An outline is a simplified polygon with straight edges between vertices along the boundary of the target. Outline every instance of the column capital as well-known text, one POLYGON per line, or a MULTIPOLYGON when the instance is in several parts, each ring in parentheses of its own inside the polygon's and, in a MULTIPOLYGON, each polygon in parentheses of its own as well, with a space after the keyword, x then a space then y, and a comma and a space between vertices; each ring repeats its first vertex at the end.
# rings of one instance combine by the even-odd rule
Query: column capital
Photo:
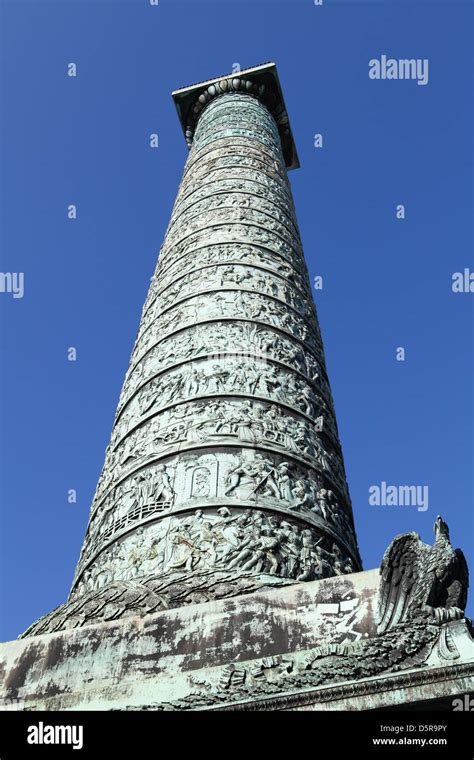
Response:
POLYGON ((259 99, 268 109, 274 118, 277 125, 282 145, 283 153, 287 169, 299 168, 299 161, 279 80, 277 69, 275 63, 268 63, 231 73, 175 90, 172 94, 188 147, 192 145, 195 128, 200 115, 210 101, 221 95, 232 92, 244 92, 259 99))

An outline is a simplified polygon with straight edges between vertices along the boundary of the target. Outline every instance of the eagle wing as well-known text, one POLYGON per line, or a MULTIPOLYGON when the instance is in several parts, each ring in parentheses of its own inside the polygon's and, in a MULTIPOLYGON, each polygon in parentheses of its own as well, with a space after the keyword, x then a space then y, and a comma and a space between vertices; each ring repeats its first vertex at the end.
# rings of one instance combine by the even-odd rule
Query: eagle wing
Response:
POLYGON ((381 578, 378 601, 378 622, 377 633, 383 633, 403 620, 410 605, 410 602, 416 591, 416 587, 420 572, 420 558, 428 548, 420 539, 418 533, 413 532, 398 535, 388 547, 383 557, 380 570, 381 578))
POLYGON ((467 593, 469 585, 469 572, 467 563, 464 555, 460 548, 456 548, 453 553, 453 559, 450 570, 450 580, 446 603, 446 607, 456 607, 464 611, 467 603, 467 593))

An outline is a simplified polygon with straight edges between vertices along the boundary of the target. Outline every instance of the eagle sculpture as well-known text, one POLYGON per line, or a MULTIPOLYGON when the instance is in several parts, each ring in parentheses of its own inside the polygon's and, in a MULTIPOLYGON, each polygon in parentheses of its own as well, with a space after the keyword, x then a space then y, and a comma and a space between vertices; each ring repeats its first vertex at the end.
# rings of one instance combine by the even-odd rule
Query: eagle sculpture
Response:
POLYGON ((448 525, 439 515, 434 523, 435 543, 431 546, 423 543, 416 532, 402 534, 396 537, 385 552, 380 568, 381 578, 378 603, 378 633, 383 633, 408 620, 422 615, 439 624, 464 617, 468 585, 468 568, 463 552, 459 549, 453 549, 450 542, 448 525))

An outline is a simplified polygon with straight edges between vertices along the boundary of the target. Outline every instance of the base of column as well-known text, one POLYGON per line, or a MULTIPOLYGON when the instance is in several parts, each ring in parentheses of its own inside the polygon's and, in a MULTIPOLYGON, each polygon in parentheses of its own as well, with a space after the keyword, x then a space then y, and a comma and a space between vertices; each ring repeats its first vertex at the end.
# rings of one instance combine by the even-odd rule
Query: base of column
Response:
POLYGON ((148 614, 20 639, 0 645, 0 707, 9 710, 149 709, 154 710, 339 710, 362 710, 395 707, 416 707, 433 700, 434 709, 454 709, 452 702, 474 688, 474 643, 466 619, 437 625, 425 619, 411 620, 382 635, 376 634, 375 612, 379 578, 378 569, 366 572, 283 586, 148 614))
POLYGON ((76 592, 71 595, 68 601, 33 623, 20 637, 21 638, 62 631, 130 617, 143 617, 162 610, 169 610, 189 605, 201 604, 214 600, 221 600, 275 587, 295 584, 294 580, 265 573, 246 572, 237 570, 223 571, 208 569, 170 572, 166 574, 139 576, 126 580, 113 581, 96 590, 85 593, 76 592))

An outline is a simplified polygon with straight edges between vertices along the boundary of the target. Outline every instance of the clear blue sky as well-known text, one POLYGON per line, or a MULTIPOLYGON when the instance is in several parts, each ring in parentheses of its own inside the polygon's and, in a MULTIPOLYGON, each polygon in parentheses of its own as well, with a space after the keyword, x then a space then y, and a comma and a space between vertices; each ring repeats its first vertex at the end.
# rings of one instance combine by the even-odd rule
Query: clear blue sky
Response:
POLYGON ((316 295, 364 567, 377 567, 388 543, 399 532, 414 530, 431 543, 432 525, 439 511, 449 523, 453 544, 461 546, 473 564, 472 294, 451 292, 451 273, 473 266, 472 191, 472 4, 465 2, 370 2, 326 0, 317 8, 311 0, 204 2, 125 0, 4 2, 2 25, 2 271, 25 272, 24 299, 0 293, 2 336, 1 640, 14 638, 39 616, 65 600, 81 546, 89 510, 146 293, 177 189, 187 151, 170 94, 175 88, 227 72, 237 61, 242 67, 276 61, 302 166, 290 174, 309 271, 324 276, 324 289, 316 295), (383 54, 396 58, 429 58, 429 83, 370 80, 367 62, 383 54), (412 507, 373 507, 368 504, 368 487, 381 483, 429 485, 429 509, 424 513, 412 507), (69 203, 77 204, 78 220, 68 221, 66 211, 69 203), (148 135, 159 133, 160 149, 149 149, 148 135), (313 148, 313 134, 323 133, 324 149, 313 148), (77 63, 77 79, 65 76, 69 62, 77 63), (406 220, 396 220, 395 207, 406 205, 406 220), (78 361, 67 361, 68 346, 77 347, 78 361), (68 504, 67 489, 77 489, 77 504, 68 504), (395 361, 398 346, 406 349, 406 362, 395 361))

